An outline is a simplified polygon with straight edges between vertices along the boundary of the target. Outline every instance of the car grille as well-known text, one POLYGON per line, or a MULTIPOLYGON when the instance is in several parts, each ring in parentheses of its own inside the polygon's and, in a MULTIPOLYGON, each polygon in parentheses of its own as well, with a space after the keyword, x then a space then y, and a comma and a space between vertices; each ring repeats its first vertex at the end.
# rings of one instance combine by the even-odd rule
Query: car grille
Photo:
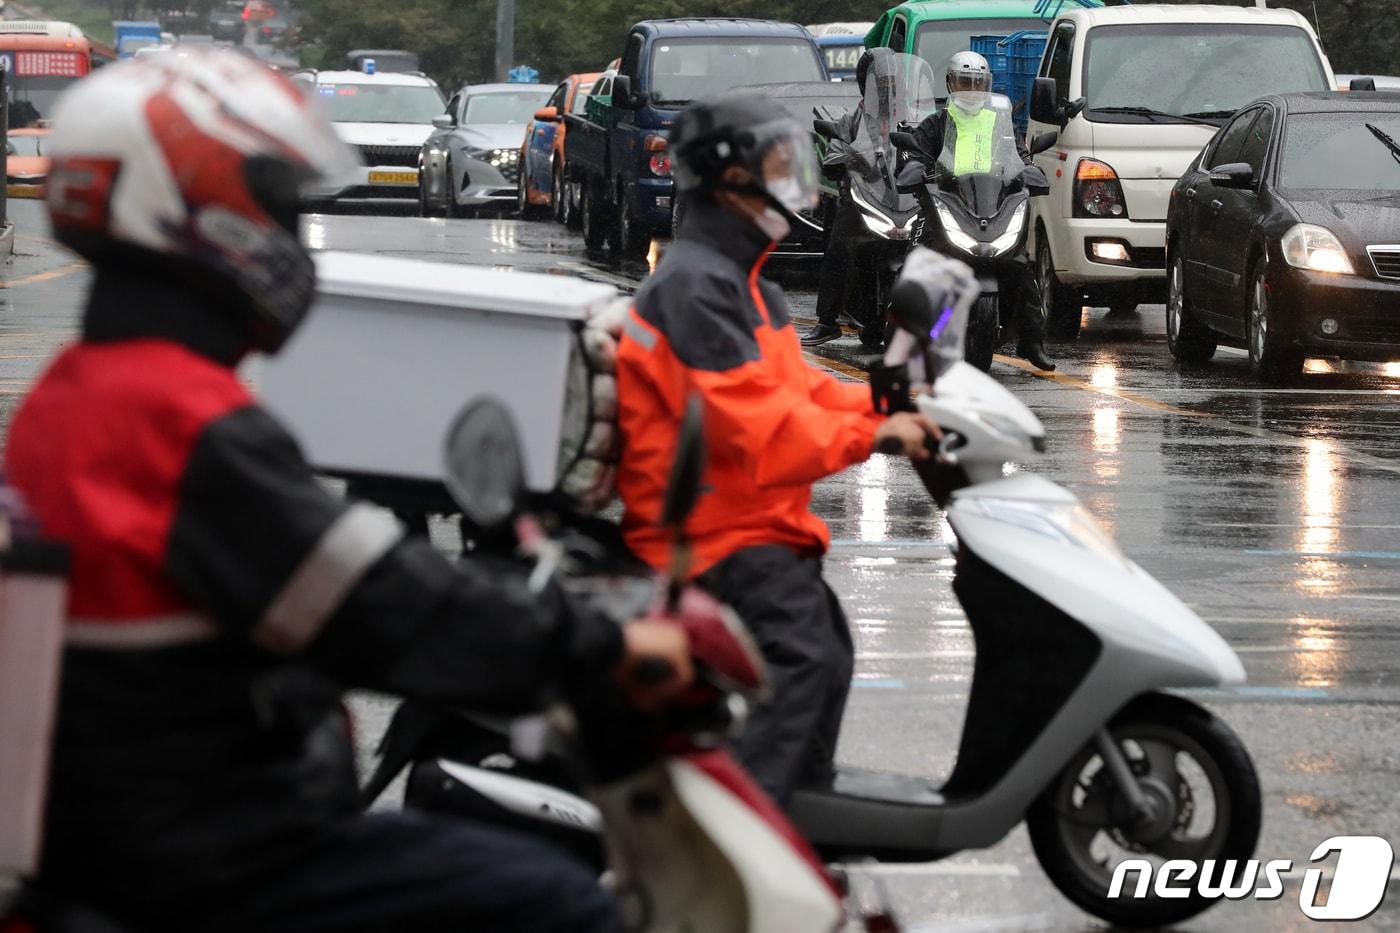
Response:
POLYGON ((1400 320, 1394 321, 1379 319, 1361 322, 1349 322, 1346 326, 1346 337, 1362 342, 1375 343, 1400 343, 1400 320))
POLYGON ((357 147, 367 165, 374 166, 389 166, 418 167, 421 147, 415 146, 381 145, 361 145, 357 147))
POLYGON ((1388 245, 1386 246, 1372 246, 1367 249, 1376 272, 1382 278, 1400 279, 1400 245, 1388 245))

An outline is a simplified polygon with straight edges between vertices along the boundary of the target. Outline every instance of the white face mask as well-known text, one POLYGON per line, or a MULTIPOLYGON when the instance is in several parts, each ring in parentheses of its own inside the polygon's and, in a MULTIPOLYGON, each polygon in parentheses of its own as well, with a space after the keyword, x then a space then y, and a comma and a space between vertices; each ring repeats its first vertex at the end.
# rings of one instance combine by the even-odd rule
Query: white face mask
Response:
POLYGON ((950 101, 961 110, 969 114, 974 114, 985 108, 988 102, 989 93, 984 91, 959 91, 950 93, 950 101))
POLYGON ((767 185, 768 192, 781 204, 788 210, 796 213, 810 206, 809 199, 805 196, 802 186, 795 177, 789 176, 773 181, 767 185))

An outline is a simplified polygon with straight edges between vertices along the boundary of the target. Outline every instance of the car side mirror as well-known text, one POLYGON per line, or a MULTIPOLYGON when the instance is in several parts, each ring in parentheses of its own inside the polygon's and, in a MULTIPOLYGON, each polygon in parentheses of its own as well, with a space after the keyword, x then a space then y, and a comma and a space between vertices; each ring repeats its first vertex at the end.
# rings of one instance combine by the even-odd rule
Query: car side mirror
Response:
POLYGON ((612 105, 622 109, 635 109, 636 107, 630 76, 624 75, 618 75, 613 79, 612 92, 612 105))
POLYGON ((1039 77, 1034 79, 1031 91, 1030 106, 1030 116, 1032 120, 1041 123, 1059 123, 1057 100, 1058 88, 1057 82, 1053 78, 1039 77))
POLYGON ((480 529, 489 530, 503 525, 520 507, 524 493, 524 472, 523 457, 514 423, 509 411, 501 402, 489 397, 476 400, 465 406, 449 428, 444 441, 444 483, 466 518, 480 529))
POLYGON ((438 129, 452 129, 457 124, 452 114, 448 113, 444 113, 433 117, 431 122, 433 126, 438 129))
POLYGON ((559 113, 557 108, 552 106, 548 106, 538 109, 534 114, 534 120, 541 122, 558 122, 559 118, 559 113))
POLYGON ((1359 91, 1376 91, 1376 85, 1374 77, 1353 77, 1349 84, 1349 90, 1354 92, 1359 91))
POLYGON ((1254 180, 1254 169, 1247 163, 1229 163, 1210 170, 1209 175, 1210 182, 1220 187, 1231 189, 1246 189, 1252 187, 1254 180))
POLYGON ((1044 152, 1052 148, 1058 140, 1058 133, 1051 131, 1036 134, 1032 139, 1028 148, 1029 154, 1033 156, 1044 152))
POLYGON ((828 155, 821 164, 822 176, 829 181, 838 181, 845 177, 851 157, 849 153, 841 152, 828 155))

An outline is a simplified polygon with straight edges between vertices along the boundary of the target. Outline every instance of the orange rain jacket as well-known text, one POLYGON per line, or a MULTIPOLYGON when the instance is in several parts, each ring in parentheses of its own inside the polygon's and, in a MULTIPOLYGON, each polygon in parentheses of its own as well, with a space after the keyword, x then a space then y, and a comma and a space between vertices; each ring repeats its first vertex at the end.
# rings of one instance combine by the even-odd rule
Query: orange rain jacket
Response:
POLYGON ((867 385, 841 382, 806 364, 780 288, 759 277, 764 262, 775 245, 752 224, 710 201, 690 204, 678 238, 639 293, 624 325, 617 370, 622 449, 618 485, 626 509, 622 527, 629 547, 655 568, 668 563, 671 538, 657 525, 687 395, 696 390, 703 396, 708 450, 701 497, 686 526, 695 550, 691 573, 698 574, 737 551, 759 545, 784 545, 804 554, 823 554, 829 543, 829 530, 810 510, 811 483, 868 458, 874 433, 884 416, 875 414, 867 385))

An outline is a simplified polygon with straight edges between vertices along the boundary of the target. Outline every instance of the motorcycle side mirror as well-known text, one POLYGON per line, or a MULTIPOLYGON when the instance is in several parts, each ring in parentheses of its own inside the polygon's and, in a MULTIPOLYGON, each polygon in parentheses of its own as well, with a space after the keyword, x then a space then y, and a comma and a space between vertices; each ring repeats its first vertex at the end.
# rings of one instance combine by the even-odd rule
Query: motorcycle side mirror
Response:
POLYGON ((839 129, 836 123, 832 121, 823 119, 814 119, 813 124, 814 131, 820 136, 829 139, 836 138, 839 134, 839 129))
POLYGON ((926 342, 937 321, 926 290, 915 281, 907 279, 900 282, 891 290, 889 310, 891 319, 902 329, 913 335, 921 342, 926 342))
POLYGON ((1035 134, 1028 148, 1029 154, 1033 156, 1039 154, 1048 150, 1054 146, 1058 139, 1058 133, 1052 131, 1035 134))
POLYGON ((898 150, 905 152, 919 153, 921 150, 916 139, 912 133, 901 131, 894 131, 889 134, 890 143, 898 150))
POLYGON ((851 158, 849 153, 843 152, 828 155, 821 164, 822 177, 830 181, 839 181, 845 176, 851 158))
POLYGON ((524 489, 524 467, 519 440, 509 409, 493 398, 480 398, 466 405, 448 429, 444 443, 444 483, 467 519, 481 529, 493 529, 505 523, 520 507, 524 489))

